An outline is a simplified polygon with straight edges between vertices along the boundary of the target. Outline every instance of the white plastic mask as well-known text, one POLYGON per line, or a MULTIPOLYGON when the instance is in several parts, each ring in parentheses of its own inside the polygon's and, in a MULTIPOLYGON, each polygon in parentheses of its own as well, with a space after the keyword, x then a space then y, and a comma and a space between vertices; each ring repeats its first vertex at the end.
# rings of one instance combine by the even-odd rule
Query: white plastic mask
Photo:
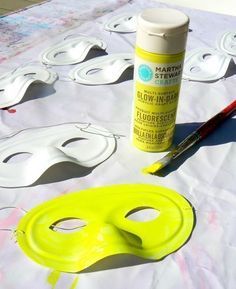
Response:
POLYGON ((217 44, 217 48, 222 51, 234 56, 236 56, 236 31, 229 31, 227 32, 226 32, 218 39, 217 44))
POLYGON ((92 59, 83 63, 79 65, 69 73, 69 77, 75 81, 82 84, 93 85, 97 85, 113 83, 118 80, 124 71, 129 68, 133 67, 133 54, 116 54, 103 56, 92 59))
POLYGON ((113 153, 116 144, 116 140, 112 133, 103 128, 88 124, 74 123, 68 123, 55 126, 36 128, 23 130, 12 136, 0 139, 0 186, 5 187, 18 187, 31 185, 50 167, 55 164, 62 162, 71 162, 84 167, 93 167, 104 161, 113 153), (13 163, 13 158, 23 153, 29 153, 29 158, 13 163))
POLYGON ((114 32, 125 33, 134 32, 136 31, 137 23, 137 18, 135 14, 131 13, 127 14, 117 15, 109 19, 109 21, 105 23, 104 28, 106 30, 114 32))
POLYGON ((105 50, 106 48, 106 43, 98 38, 85 36, 78 36, 80 37, 75 37, 71 39, 66 39, 59 43, 47 49, 43 52, 41 56, 41 60, 44 64, 55 65, 66 65, 78 63, 83 61, 86 57, 89 51, 93 48, 105 50))
POLYGON ((221 52, 211 49, 198 49, 190 51, 186 54, 183 72, 183 78, 196 81, 211 81, 216 80, 222 78, 225 74, 228 68, 231 58, 227 55, 221 52))
POLYGON ((32 83, 43 82, 41 83, 52 84, 57 78, 57 74, 54 72, 38 66, 24 66, 26 67, 21 67, 11 72, 6 73, 0 77, 0 108, 11 106, 20 102, 29 87, 32 83))

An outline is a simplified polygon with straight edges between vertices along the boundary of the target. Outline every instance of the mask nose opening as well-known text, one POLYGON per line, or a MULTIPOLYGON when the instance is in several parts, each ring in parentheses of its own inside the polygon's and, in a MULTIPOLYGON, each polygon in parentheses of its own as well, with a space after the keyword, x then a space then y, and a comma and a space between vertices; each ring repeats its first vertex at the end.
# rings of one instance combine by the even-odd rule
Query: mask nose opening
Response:
POLYGON ((65 218, 57 221, 52 224, 49 228, 53 231, 67 234, 81 231, 87 224, 87 222, 81 219, 72 217, 70 218, 65 218))
POLYGON ((152 207, 142 206, 141 207, 137 207, 133 209, 126 214, 125 218, 132 221, 141 222, 147 222, 155 220, 160 214, 160 211, 152 207))
POLYGON ((120 229, 120 231, 126 241, 133 246, 138 248, 142 248, 142 239, 138 236, 130 232, 123 230, 120 229))

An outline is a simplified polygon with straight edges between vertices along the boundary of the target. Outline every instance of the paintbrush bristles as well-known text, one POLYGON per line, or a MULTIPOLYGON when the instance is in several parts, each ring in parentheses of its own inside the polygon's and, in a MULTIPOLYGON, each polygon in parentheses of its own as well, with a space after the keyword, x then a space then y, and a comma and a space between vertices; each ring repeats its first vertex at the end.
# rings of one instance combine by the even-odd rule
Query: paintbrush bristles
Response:
POLYGON ((153 174, 160 170, 163 166, 164 165, 160 162, 157 162, 147 167, 142 169, 142 172, 146 174, 153 174))
POLYGON ((167 165, 169 164, 172 159, 172 154, 168 153, 170 154, 168 154, 158 161, 145 168, 142 169, 142 172, 146 174, 154 174, 156 173, 167 165))

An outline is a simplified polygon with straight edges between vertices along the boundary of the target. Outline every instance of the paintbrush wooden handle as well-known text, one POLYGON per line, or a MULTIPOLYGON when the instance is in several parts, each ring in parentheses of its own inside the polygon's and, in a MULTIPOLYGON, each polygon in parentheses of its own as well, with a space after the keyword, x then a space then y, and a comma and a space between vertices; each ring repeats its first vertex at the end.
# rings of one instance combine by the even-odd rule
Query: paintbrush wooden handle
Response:
POLYGON ((236 100, 234 101, 220 112, 214 116, 197 129, 196 133, 197 132, 200 136, 200 140, 204 138, 214 130, 226 119, 234 112, 236 111, 236 100))
POLYGON ((225 120, 230 116, 232 115, 232 113, 236 111, 236 100, 229 105, 220 112, 214 116, 206 122, 200 126, 197 130, 192 133, 187 137, 179 144, 169 153, 172 154, 173 159, 177 157, 189 148, 193 146, 196 143, 207 136, 213 131, 225 120))

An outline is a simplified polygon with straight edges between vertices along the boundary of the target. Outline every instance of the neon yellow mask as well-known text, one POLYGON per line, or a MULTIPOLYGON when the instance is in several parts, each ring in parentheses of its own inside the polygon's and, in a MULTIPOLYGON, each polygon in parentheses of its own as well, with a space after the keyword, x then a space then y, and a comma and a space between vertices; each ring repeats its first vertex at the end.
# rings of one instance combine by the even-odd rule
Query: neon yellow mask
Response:
POLYGON ((31 259, 40 264, 63 272, 77 272, 84 269, 105 257, 117 254, 132 254, 144 258, 155 260, 160 259, 181 247, 188 239, 193 228, 194 220, 193 209, 187 200, 177 193, 169 189, 151 185, 132 184, 128 185, 116 185, 89 189, 64 195, 39 205, 26 214, 20 221, 17 230, 17 240, 21 248, 31 259), (68 233, 52 230, 61 220, 79 219, 84 221, 86 225, 79 231, 68 233), (146 221, 131 220, 128 216, 133 212, 145 208, 153 208, 160 214, 156 218, 146 221))

